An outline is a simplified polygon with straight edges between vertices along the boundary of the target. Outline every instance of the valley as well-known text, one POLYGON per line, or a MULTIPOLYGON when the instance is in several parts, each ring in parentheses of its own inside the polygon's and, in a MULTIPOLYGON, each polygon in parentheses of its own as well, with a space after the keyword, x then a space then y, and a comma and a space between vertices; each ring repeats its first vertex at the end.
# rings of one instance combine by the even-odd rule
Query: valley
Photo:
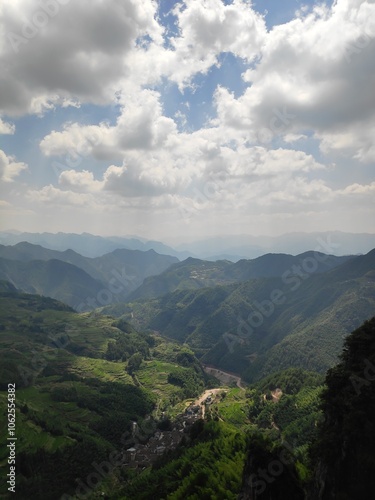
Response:
MULTIPOLYGON (((298 499, 301 491, 311 489, 315 467, 310 451, 311 442, 316 442, 322 419, 321 402, 326 390, 324 372, 334 366, 348 338, 375 311, 375 250, 365 255, 340 257, 311 252, 298 255, 270 254, 251 260, 209 262, 189 257, 183 261, 151 251, 118 250, 91 259, 70 251, 49 250, 36 245, 20 243, 12 247, 0 246, 0 344, 3 360, 0 370, 0 411, 6 411, 6 388, 10 380, 16 385, 17 457, 16 479, 21 498, 54 500, 79 497, 121 499, 177 498, 212 497, 220 490, 220 498, 234 499, 249 486, 243 481, 254 460, 274 460, 274 452, 287 442, 291 466, 284 471, 287 484, 293 478, 298 499), (129 269, 140 286, 126 288, 129 269), (93 471, 100 476, 96 485, 90 484, 93 471), (70 307, 79 300, 85 307, 70 307), (45 484, 53 484, 46 494, 45 484)), ((5 471, 7 450, 0 447, 0 469, 5 471)), ((6 435, 3 429, 0 435, 3 444, 6 435)))

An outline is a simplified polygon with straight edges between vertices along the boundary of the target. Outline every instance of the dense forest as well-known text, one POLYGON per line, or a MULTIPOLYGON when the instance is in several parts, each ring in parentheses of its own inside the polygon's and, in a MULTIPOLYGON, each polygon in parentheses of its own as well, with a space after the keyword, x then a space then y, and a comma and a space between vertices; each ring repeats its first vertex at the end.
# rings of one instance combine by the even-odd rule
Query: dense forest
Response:
MULTIPOLYGON (((375 317, 346 337, 339 362, 325 374, 296 367, 274 372, 243 388, 225 385, 207 375, 191 347, 151 331, 139 331, 127 321, 95 313, 77 313, 64 304, 49 298, 19 293, 4 282, 1 293, 0 336, 4 359, 1 368, 0 410, 5 415, 7 380, 14 380, 17 388, 16 410, 17 432, 17 498, 39 499, 74 498, 142 499, 155 498, 182 499, 296 499, 315 500, 367 498, 367 492, 374 487, 375 405, 375 317), (149 450, 151 442, 177 438, 174 445, 163 445, 149 464, 133 467, 127 459, 130 450, 149 450), (205 391, 211 398, 196 407, 195 399, 205 391)), ((2 446, 0 460, 4 471, 8 450, 2 446)))

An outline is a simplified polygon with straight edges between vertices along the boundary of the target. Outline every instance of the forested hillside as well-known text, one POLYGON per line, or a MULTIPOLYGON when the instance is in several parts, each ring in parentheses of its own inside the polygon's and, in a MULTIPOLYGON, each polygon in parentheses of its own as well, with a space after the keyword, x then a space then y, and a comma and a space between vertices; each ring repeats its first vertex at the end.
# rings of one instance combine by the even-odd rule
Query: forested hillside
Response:
MULTIPOLYGON (((139 327, 155 330, 166 336, 189 344, 204 362, 241 375, 250 382, 271 372, 295 366, 323 372, 335 363, 342 347, 344 338, 372 314, 375 308, 375 250, 368 254, 352 259, 329 271, 319 274, 310 273, 301 267, 290 267, 282 277, 253 279, 242 283, 191 290, 181 290, 150 300, 140 300, 121 305, 110 306, 103 311, 128 319, 139 327)), ((314 262, 308 260, 311 269, 314 262)))
MULTIPOLYGON (((15 384, 16 389, 17 487, 17 498, 56 500, 66 493, 73 494, 95 469, 93 463, 98 464, 119 453, 124 460, 123 452, 133 444, 133 427, 135 422, 140 430, 140 439, 147 440, 162 422, 168 427, 167 417, 183 399, 200 395, 208 380, 193 354, 188 348, 146 333, 138 333, 128 324, 109 317, 90 314, 78 314, 64 304, 48 298, 8 291, 0 292, 0 345, 2 356, 0 371, 0 413, 6 413, 8 383, 15 384)), ((112 473, 100 477, 104 489, 114 481, 125 480, 128 472, 117 466, 112 473)), ((8 451, 6 444, 6 426, 1 429, 0 465, 2 474, 6 471, 8 451)), ((2 481, 1 494, 6 493, 6 484, 2 481)))
POLYGON ((12 246, 6 246, 0 245, 0 278, 12 282, 15 287, 27 293, 36 293, 61 300, 80 311, 92 310, 103 305, 124 301, 130 292, 138 287, 145 278, 162 272, 178 261, 176 257, 158 254, 152 249, 144 252, 139 250, 117 249, 109 253, 93 258, 85 257, 72 250, 60 251, 52 250, 28 243, 22 242, 12 246))
POLYGON ((317 264, 311 273, 322 273, 334 268, 356 257, 350 256, 339 257, 310 251, 296 256, 285 254, 267 254, 252 260, 242 259, 235 263, 224 260, 220 260, 213 262, 190 258, 173 265, 167 270, 158 275, 147 278, 142 285, 129 295, 127 301, 155 298, 177 290, 195 289, 242 282, 256 278, 282 277, 284 273, 294 266, 302 266, 313 258, 317 264))

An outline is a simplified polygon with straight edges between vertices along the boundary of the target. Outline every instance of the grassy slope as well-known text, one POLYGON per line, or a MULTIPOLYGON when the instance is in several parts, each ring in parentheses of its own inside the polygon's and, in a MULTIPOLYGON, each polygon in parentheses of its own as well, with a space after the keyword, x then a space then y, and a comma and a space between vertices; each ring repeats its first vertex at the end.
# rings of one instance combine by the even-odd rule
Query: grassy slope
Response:
MULTIPOLYGON (((107 459, 111 450, 118 448, 119 438, 129 427, 131 419, 141 421, 143 417, 160 408, 162 401, 165 407, 171 406, 170 396, 176 393, 180 388, 168 382, 168 375, 177 369, 188 372, 188 368, 178 365, 177 354, 191 351, 174 343, 169 346, 167 341, 157 337, 149 359, 144 361, 134 380, 125 370, 127 362, 103 360, 109 343, 125 333, 113 326, 113 318, 91 314, 77 314, 68 307, 51 299, 24 294, 2 293, 0 297, 0 345, 4 361, 1 366, 0 377, 0 414, 6 411, 6 389, 8 383, 16 383, 16 415, 18 471, 17 483, 21 493, 28 490, 28 498, 40 498, 40 492, 50 483, 45 498, 58 498, 66 491, 72 491, 75 477, 85 478, 92 471, 92 460, 107 459), (142 382, 139 388, 137 379, 142 382), (43 466, 47 459, 48 467, 43 466)), ((0 467, 6 467, 7 451, 5 447, 6 428, 1 429, 0 467)), ((200 379, 203 388, 203 375, 198 375, 200 379)))

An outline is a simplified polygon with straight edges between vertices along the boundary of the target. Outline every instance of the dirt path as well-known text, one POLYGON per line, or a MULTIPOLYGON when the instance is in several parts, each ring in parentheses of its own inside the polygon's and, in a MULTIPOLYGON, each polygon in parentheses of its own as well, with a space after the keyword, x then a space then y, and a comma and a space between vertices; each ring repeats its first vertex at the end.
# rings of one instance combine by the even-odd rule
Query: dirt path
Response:
POLYGON ((238 387, 243 390, 245 390, 244 386, 242 385, 242 381, 240 377, 232 373, 228 372, 206 365, 202 365, 205 372, 215 377, 225 384, 229 384, 235 381, 237 386, 238 387))
MULTIPOLYGON (((207 390, 196 399, 193 404, 195 406, 201 406, 202 402, 208 398, 206 397, 217 395, 215 394, 226 391, 222 388, 215 388, 213 389, 209 389, 207 390)), ((202 418, 204 418, 205 412, 205 405, 203 405, 202 408, 202 418)))

